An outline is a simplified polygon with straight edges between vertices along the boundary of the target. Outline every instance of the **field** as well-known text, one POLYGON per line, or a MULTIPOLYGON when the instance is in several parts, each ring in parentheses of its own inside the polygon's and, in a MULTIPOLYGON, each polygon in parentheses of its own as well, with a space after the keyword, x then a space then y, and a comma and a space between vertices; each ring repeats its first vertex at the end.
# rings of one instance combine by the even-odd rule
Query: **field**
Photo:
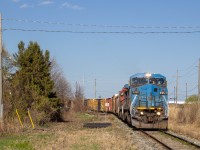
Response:
POLYGON ((122 128, 120 128, 120 124, 122 124, 122 122, 118 120, 115 116, 111 115, 100 115, 97 117, 96 115, 84 113, 77 114, 73 114, 74 119, 66 122, 54 123, 50 123, 47 127, 34 130, 29 129, 19 134, 7 136, 0 139, 0 149, 29 149, 27 150, 38 149, 46 150, 57 149, 81 150, 90 149, 96 150, 107 149, 137 149, 132 142, 131 134, 122 128), (105 128, 83 128, 83 124, 87 122, 106 122, 108 121, 112 123, 112 126, 105 128))
MULTIPOLYGON (((144 145, 148 149, 151 144, 142 143, 145 139, 139 135, 126 125, 121 122, 116 116, 109 114, 104 115, 100 114, 98 115, 95 113, 86 113, 71 113, 66 116, 66 122, 50 123, 42 128, 37 128, 33 131, 30 127, 26 128, 22 131, 18 131, 18 133, 13 133, 9 135, 0 137, 0 149, 11 150, 9 149, 19 150, 23 149, 30 150, 38 149, 47 150, 56 149, 83 150, 88 149, 97 150, 106 149, 104 150, 117 149, 141 149, 144 145), (112 126, 105 128, 87 128, 83 127, 85 123, 89 122, 97 123, 101 122, 105 123, 106 122, 112 123, 112 126)), ((196 138, 196 139, 200 140, 200 109, 199 105, 170 105, 169 122, 169 129, 178 133, 187 135, 187 136, 196 138)))
POLYGON ((196 139, 200 140, 200 104, 182 104, 176 105, 174 104, 170 104, 169 107, 169 129, 175 132, 186 135, 190 137, 196 138, 196 139))

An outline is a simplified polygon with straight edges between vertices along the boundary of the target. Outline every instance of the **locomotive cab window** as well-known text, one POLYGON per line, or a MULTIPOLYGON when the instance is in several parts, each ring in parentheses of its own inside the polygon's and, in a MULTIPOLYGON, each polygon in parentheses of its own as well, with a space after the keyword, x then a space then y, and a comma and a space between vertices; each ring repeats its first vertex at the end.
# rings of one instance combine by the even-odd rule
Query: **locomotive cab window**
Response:
POLYGON ((153 84, 161 86, 166 86, 166 80, 162 78, 150 78, 149 81, 150 84, 153 84))
POLYGON ((130 85, 137 86, 143 85, 148 83, 148 79, 146 78, 132 78, 132 83, 131 81, 132 84, 130 85))

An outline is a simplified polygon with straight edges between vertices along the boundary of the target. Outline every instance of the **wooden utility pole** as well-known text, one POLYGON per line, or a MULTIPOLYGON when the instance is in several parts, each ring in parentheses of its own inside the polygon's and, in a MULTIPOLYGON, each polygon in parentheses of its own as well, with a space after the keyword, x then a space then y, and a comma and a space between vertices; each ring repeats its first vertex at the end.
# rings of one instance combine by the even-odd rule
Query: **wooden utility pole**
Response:
POLYGON ((86 106, 84 104, 85 96, 84 98, 85 87, 84 89, 85 83, 85 75, 83 75, 83 88, 82 86, 83 90, 82 93, 83 91, 83 106, 86 106))
POLYGON ((199 58, 198 71, 198 101, 200 104, 200 60, 199 58))
POLYGON ((3 93, 2 78, 2 16, 0 12, 0 121, 3 121, 3 93))
POLYGON ((174 85, 174 105, 176 102, 176 89, 174 85))
POLYGON ((177 105, 178 97, 178 79, 179 81, 178 69, 177 69, 176 82, 176 103, 177 105))
POLYGON ((186 101, 187 99, 187 82, 186 84, 186 101))
POLYGON ((96 98, 96 78, 95 81, 95 92, 94 90, 95 94, 94 92, 95 96, 95 100, 96 98))

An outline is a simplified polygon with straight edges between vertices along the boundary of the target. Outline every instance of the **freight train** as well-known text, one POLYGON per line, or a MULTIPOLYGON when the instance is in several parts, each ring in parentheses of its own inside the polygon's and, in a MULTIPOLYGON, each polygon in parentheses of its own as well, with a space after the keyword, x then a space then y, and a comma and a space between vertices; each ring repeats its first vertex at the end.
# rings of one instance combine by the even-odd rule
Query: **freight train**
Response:
POLYGON ((124 85, 122 89, 116 94, 111 97, 113 98, 97 99, 86 99, 85 104, 89 110, 108 112, 113 113, 123 120, 127 122, 131 125, 137 128, 144 129, 160 129, 167 130, 168 126, 168 94, 166 77, 160 74, 142 73, 138 73, 133 75, 129 78, 129 83, 124 85))

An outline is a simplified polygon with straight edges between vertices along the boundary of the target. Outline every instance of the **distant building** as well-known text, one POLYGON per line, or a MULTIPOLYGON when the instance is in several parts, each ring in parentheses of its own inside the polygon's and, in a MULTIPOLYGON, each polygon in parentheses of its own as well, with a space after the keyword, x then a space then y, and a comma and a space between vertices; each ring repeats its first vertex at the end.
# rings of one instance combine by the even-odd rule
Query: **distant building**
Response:
MULTIPOLYGON (((184 101, 177 101, 177 104, 184 104, 186 102, 184 101)), ((174 104, 174 101, 173 100, 169 100, 168 104, 169 103, 170 104, 174 104)))

